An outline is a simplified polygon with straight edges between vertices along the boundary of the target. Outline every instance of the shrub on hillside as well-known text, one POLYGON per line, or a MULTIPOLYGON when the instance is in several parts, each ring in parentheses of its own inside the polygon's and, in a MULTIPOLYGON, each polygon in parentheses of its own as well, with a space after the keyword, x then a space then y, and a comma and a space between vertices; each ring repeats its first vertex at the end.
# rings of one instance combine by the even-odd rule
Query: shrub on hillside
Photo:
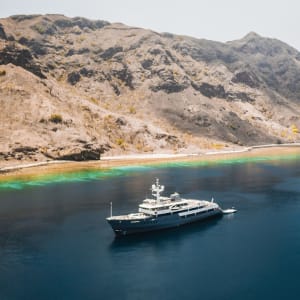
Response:
POLYGON ((50 121, 57 124, 60 123, 62 123, 63 118, 62 117, 60 114, 52 114, 49 119, 49 121, 50 121))

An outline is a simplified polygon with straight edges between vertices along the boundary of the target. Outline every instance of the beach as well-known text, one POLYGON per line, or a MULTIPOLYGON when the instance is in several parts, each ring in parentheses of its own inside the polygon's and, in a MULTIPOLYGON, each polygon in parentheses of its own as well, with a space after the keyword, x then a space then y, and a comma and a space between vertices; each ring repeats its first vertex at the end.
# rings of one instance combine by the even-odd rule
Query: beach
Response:
POLYGON ((157 165, 165 163, 186 162, 215 162, 233 159, 242 159, 259 157, 271 159, 275 159, 278 157, 292 155, 300 155, 300 144, 289 144, 287 145, 272 145, 258 146, 234 150, 209 151, 202 154, 151 154, 129 155, 109 157, 102 157, 101 160, 95 161, 85 161, 81 162, 67 161, 54 161, 15 165, 10 167, 0 168, 0 181, 7 181, 17 179, 35 179, 33 178, 49 175, 86 171, 99 170, 99 171, 117 167, 147 165, 157 165))

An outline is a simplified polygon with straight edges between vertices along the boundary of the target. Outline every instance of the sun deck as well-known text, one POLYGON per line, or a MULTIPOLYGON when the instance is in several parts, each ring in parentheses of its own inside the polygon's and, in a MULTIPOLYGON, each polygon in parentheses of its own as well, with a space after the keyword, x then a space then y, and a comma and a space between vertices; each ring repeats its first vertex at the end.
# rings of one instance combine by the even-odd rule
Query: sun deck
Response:
POLYGON ((169 209, 173 207, 178 207, 197 206, 201 206, 208 205, 209 202, 204 200, 185 199, 181 199, 177 201, 174 201, 167 197, 161 197, 160 202, 158 204, 156 200, 152 199, 145 199, 142 204, 139 205, 140 208, 147 209, 154 209, 158 210, 165 209, 169 209))
POLYGON ((134 213, 125 215, 113 216, 106 219, 108 220, 140 220, 148 218, 149 216, 143 213, 134 213))

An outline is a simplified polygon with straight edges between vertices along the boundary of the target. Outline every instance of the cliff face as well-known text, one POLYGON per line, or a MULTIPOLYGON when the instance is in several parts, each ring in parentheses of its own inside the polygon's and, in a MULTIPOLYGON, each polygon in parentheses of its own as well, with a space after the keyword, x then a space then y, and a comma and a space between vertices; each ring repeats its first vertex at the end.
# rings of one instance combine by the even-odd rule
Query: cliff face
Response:
POLYGON ((0 103, 1 107, 0 130, 0 160, 22 159, 41 160, 49 158, 88 159, 98 158, 100 153, 106 152, 111 154, 143 152, 198 152, 202 149, 229 147, 236 145, 248 145, 299 141, 300 115, 300 52, 277 40, 262 37, 252 32, 242 39, 226 43, 221 43, 165 33, 160 34, 153 31, 100 21, 93 21, 82 18, 70 18, 60 15, 20 15, 0 20, 0 103))

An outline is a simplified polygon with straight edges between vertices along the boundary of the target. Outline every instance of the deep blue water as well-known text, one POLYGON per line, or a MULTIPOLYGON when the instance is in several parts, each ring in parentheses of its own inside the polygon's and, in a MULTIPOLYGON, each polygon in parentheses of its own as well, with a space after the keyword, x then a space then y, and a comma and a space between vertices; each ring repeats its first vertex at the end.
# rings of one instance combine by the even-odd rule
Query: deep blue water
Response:
POLYGON ((286 161, 202 166, 129 169, 120 176, 103 178, 72 183, 57 183, 44 186, 34 186, 19 190, 0 190, 0 300, 71 299, 215 299, 300 299, 300 159, 286 161), (237 214, 165 231, 116 239, 105 218, 109 213, 109 202, 113 202, 115 214, 134 211, 141 200, 150 193, 149 188, 156 176, 165 185, 167 194, 178 190, 182 196, 208 199, 212 197, 224 208, 235 206, 238 210, 237 214))

